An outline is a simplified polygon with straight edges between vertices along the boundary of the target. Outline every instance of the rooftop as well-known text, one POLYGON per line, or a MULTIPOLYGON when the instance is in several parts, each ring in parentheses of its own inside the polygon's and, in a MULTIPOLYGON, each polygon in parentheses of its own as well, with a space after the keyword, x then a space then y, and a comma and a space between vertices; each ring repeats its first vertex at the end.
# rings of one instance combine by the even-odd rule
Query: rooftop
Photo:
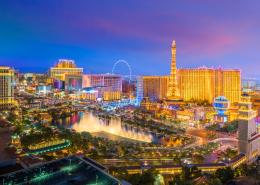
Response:
POLYGON ((120 184, 119 181, 114 178, 101 169, 93 163, 94 162, 90 163, 83 159, 76 156, 71 156, 66 158, 65 158, 54 161, 41 165, 7 174, 0 177, 0 183, 5 184, 21 184, 26 183, 24 184, 39 185, 55 185, 60 184, 64 185, 79 184, 92 185, 96 184, 103 185, 116 185, 120 184))

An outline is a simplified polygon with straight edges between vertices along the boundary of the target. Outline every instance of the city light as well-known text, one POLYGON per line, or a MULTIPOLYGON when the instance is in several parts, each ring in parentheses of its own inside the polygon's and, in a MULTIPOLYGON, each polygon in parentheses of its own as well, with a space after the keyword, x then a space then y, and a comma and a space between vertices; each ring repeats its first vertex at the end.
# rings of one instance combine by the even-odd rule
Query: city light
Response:
POLYGON ((7 185, 23 184, 38 185, 82 184, 89 185, 171 185, 192 184, 197 185, 260 184, 260 119, 259 32, 260 2, 254 1, 243 2, 215 1, 164 1, 166 2, 127 0, 120 2, 106 1, 102 2, 81 0, 56 2, 49 0, 32 2, 14 1, 0 1, 0 156, 0 184, 7 185))

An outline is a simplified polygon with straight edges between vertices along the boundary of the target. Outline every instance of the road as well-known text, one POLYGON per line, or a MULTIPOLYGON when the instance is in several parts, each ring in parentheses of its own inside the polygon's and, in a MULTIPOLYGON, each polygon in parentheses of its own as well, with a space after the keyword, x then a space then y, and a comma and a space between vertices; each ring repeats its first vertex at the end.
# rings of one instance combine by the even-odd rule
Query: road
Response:
POLYGON ((213 131, 209 131, 204 129, 190 128, 189 127, 186 131, 186 134, 193 136, 197 138, 199 138, 199 140, 197 140, 197 142, 187 147, 191 147, 200 146, 198 145, 206 144, 210 142, 216 142, 220 143, 222 148, 229 147, 236 148, 237 146, 237 141, 238 143, 237 136, 235 135, 227 134, 213 131), (208 136, 213 134, 216 135, 217 138, 212 140, 210 140, 208 136))

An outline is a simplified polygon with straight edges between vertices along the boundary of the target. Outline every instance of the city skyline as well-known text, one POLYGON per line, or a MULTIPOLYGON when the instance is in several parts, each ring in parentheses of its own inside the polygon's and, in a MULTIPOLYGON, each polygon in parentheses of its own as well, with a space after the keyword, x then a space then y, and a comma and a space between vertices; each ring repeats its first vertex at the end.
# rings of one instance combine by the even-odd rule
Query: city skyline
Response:
POLYGON ((120 59, 126 60, 133 67, 133 74, 140 75, 164 75, 169 74, 170 70, 171 55, 170 48, 172 40, 177 40, 177 68, 191 68, 204 66, 242 69, 242 77, 259 77, 257 69, 260 59, 260 55, 256 53, 259 48, 257 33, 260 28, 256 21, 259 15, 255 1, 244 3, 238 0, 235 4, 231 2, 220 3, 208 2, 201 0, 195 3, 186 1, 162 4, 141 2, 133 1, 120 2, 116 1, 100 3, 79 1, 75 4, 69 1, 64 1, 60 3, 49 1, 29 3, 22 3, 18 1, 0 3, 0 19, 1 25, 0 38, 1 42, 0 51, 0 57, 1 65, 13 66, 23 72, 45 72, 60 58, 74 59, 79 67, 84 67, 86 73, 104 73, 111 72, 113 64, 120 59))
POLYGON ((0 1, 0 184, 6 185, 14 184, 49 185, 71 184, 134 185, 197 185, 260 184, 260 141, 260 56, 259 52, 260 46, 259 1, 255 0, 248 2, 241 0, 232 1, 186 0, 143 1, 133 0, 88 1, 84 0, 41 1, 33 0, 0 1))

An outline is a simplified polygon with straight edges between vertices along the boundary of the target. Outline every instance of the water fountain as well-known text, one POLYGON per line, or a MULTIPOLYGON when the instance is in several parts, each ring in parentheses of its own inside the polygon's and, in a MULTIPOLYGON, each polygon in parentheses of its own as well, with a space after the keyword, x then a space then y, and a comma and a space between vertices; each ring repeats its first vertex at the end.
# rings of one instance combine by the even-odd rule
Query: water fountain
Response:
POLYGON ((96 116, 89 112, 85 112, 82 116, 80 121, 77 123, 73 124, 72 128, 78 132, 81 132, 86 131, 92 133, 96 133, 103 132, 114 135, 133 140, 144 142, 151 142, 153 141, 153 137, 150 132, 146 132, 141 129, 128 125, 122 123, 120 118, 112 118, 109 120, 104 120, 100 119, 96 116))

